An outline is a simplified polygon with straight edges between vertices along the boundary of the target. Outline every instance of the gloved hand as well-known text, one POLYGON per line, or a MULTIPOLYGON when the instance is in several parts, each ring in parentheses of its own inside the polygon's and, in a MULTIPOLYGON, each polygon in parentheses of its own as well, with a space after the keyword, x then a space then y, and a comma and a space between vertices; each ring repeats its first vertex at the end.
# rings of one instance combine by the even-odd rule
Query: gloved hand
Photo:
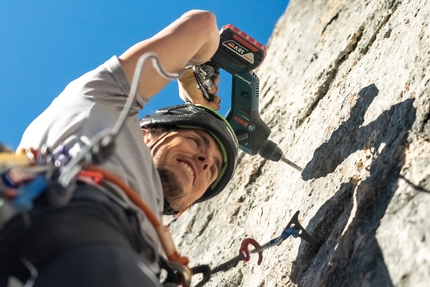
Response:
POLYGON ((195 104, 201 104, 206 106, 214 110, 219 110, 220 106, 221 98, 215 94, 218 92, 218 88, 217 84, 221 81, 218 75, 213 81, 214 85, 208 91, 209 93, 214 95, 212 101, 207 101, 204 97, 202 91, 200 90, 192 70, 188 69, 188 70, 184 71, 182 75, 178 78, 179 94, 182 100, 186 102, 191 102, 195 104))

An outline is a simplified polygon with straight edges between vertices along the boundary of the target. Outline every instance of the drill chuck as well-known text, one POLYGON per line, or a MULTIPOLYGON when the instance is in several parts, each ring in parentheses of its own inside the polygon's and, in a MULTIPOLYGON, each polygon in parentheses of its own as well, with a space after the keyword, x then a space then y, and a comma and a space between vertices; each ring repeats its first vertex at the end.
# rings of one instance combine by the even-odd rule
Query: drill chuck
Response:
POLYGON ((304 170, 301 167, 284 157, 282 151, 274 142, 270 140, 266 140, 266 141, 262 146, 259 152, 260 156, 268 160, 274 161, 276 162, 280 160, 297 170, 297 171, 301 172, 304 170))
POLYGON ((266 159, 269 160, 277 162, 278 161, 282 158, 283 154, 282 150, 277 146, 277 144, 270 140, 266 140, 266 141, 262 146, 259 152, 260 156, 261 156, 266 159))

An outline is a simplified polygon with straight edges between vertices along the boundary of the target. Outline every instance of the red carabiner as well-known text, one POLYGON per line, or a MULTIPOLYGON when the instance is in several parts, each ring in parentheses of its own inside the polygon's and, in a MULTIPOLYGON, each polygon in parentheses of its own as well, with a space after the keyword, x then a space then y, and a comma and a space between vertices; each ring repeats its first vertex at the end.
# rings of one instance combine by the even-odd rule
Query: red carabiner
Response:
MULTIPOLYGON (((250 258, 250 254, 248 248, 248 247, 250 244, 254 246, 255 248, 259 248, 261 247, 257 241, 252 238, 247 238, 243 240, 240 248, 239 253, 243 253, 247 256, 246 257, 244 260, 244 262, 248 262, 250 258)), ((259 257, 258 261, 258 265, 260 265, 262 261, 263 257, 262 252, 261 250, 260 252, 258 252, 259 257)))

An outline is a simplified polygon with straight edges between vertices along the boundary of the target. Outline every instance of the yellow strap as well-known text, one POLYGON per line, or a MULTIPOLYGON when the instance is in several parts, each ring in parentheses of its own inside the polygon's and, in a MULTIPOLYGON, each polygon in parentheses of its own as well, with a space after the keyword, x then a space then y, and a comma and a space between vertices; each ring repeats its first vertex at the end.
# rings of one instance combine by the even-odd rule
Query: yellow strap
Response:
POLYGON ((31 163, 27 156, 24 152, 16 153, 1 152, 0 155, 0 166, 27 166, 31 163))

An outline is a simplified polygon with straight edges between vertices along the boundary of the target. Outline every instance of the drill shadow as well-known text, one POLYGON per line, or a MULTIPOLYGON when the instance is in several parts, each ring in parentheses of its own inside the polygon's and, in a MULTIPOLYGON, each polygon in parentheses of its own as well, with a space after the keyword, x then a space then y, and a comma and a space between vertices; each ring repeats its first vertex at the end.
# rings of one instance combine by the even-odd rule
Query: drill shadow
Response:
POLYGON ((360 128, 364 121, 364 115, 376 96, 378 95, 379 91, 375 85, 373 84, 361 89, 357 96, 359 96, 355 104, 351 109, 350 116, 347 121, 343 122, 332 134, 328 142, 323 144, 315 150, 312 160, 307 164, 302 173, 302 180, 308 180, 323 177, 331 173, 351 154, 358 150, 362 149, 366 142, 363 142, 363 138, 369 139, 372 132, 378 128, 377 121, 372 125, 365 126, 360 128))
MULTIPOLYGON (((398 186, 398 182, 401 177, 400 172, 405 160, 405 150, 408 133, 416 119, 416 110, 413 106, 414 99, 409 99, 391 107, 388 111, 384 111, 375 121, 364 127, 358 128, 351 126, 340 127, 331 138, 329 144, 315 152, 319 160, 331 156, 331 148, 346 149, 335 163, 340 164, 345 157, 361 147, 368 145, 368 139, 371 133, 377 129, 378 133, 372 145, 376 151, 382 142, 387 143, 381 153, 376 155, 369 169, 370 175, 363 181, 352 178, 347 182, 342 184, 334 196, 324 203, 310 221, 307 229, 313 237, 323 244, 318 247, 313 247, 303 241, 300 245, 298 255, 292 266, 290 279, 299 286, 355 286, 366 277, 367 283, 373 286, 393 286, 391 279, 380 247, 375 236, 379 224, 398 186), (348 131, 355 133, 352 138, 359 141, 348 149, 349 139, 341 139, 346 136, 348 131), (356 206, 355 214, 351 215, 354 203, 356 206), (355 202, 353 199, 355 189, 355 202)), ((376 87, 370 85, 371 90, 361 94, 369 97, 365 102, 370 104, 375 96, 376 87)), ((326 169, 320 175, 333 171, 337 167, 333 165, 330 169, 326 169)))

